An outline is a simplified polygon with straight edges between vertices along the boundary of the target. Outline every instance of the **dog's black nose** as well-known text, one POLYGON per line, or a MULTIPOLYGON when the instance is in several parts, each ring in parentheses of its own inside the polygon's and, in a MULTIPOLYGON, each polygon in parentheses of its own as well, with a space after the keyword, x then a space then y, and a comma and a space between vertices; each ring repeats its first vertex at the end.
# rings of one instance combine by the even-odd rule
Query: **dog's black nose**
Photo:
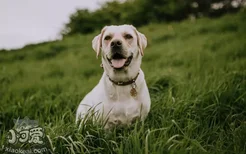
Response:
POLYGON ((112 46, 110 47, 117 47, 115 46, 120 47, 121 47, 122 43, 120 40, 115 40, 113 41, 112 41, 110 45, 112 46))

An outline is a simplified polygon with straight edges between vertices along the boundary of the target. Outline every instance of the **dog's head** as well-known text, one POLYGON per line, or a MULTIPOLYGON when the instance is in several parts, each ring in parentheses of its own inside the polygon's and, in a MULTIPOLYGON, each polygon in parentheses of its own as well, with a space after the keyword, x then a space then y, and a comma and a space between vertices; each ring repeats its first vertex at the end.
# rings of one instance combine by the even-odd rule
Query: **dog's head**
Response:
POLYGON ((141 33, 136 30, 136 28, 131 25, 122 25, 118 26, 107 26, 102 29, 100 34, 95 37, 92 42, 92 47, 96 52, 98 56, 102 51, 102 60, 103 66, 108 75, 112 78, 117 80, 130 78, 139 71, 141 63, 141 59, 143 55, 143 51, 147 45, 147 40, 145 36, 141 33), (117 74, 118 78, 114 75, 117 74))

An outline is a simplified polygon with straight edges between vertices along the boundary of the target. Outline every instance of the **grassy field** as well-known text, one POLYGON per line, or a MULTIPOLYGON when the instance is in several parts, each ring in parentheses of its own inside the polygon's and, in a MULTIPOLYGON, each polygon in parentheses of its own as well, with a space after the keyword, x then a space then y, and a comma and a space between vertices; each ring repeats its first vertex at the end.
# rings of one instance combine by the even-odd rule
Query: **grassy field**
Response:
POLYGON ((148 37, 148 45, 143 58, 142 68, 145 74, 151 97, 152 103, 150 113, 144 123, 138 123, 128 128, 121 128, 115 129, 111 132, 106 132, 99 126, 88 123, 79 130, 75 123, 75 112, 80 101, 98 82, 103 71, 100 67, 100 59, 96 60, 96 56, 91 46, 91 40, 96 33, 83 36, 79 35, 66 38, 60 41, 27 46, 19 50, 8 52, 0 52, 0 145, 3 145, 8 132, 14 125, 13 119, 27 117, 39 121, 40 126, 44 127, 49 140, 48 143, 53 151, 58 154, 67 153, 102 153, 137 154, 192 153, 196 154, 205 153, 229 153, 242 154, 246 153, 246 11, 227 16, 217 19, 210 19, 204 18, 193 21, 187 20, 180 23, 158 24, 152 24, 138 29, 148 37))

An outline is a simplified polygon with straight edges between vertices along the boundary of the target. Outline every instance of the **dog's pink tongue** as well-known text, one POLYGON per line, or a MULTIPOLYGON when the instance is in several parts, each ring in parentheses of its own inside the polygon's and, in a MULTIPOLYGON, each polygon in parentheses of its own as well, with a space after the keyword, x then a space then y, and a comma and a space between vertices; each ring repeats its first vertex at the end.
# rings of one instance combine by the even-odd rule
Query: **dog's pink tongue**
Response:
POLYGON ((112 61, 111 61, 114 68, 119 68, 123 67, 126 61, 126 59, 112 59, 112 61))

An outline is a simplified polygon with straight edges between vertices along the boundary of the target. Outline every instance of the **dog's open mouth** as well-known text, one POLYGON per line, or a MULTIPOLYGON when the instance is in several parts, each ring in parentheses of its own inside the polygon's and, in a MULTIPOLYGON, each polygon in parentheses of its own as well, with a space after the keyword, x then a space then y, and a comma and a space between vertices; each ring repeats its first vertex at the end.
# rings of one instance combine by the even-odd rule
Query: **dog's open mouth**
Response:
POLYGON ((133 56, 134 55, 132 55, 127 58, 122 55, 118 53, 114 54, 112 57, 112 59, 107 58, 111 66, 116 69, 119 69, 129 65, 131 63, 133 56))

